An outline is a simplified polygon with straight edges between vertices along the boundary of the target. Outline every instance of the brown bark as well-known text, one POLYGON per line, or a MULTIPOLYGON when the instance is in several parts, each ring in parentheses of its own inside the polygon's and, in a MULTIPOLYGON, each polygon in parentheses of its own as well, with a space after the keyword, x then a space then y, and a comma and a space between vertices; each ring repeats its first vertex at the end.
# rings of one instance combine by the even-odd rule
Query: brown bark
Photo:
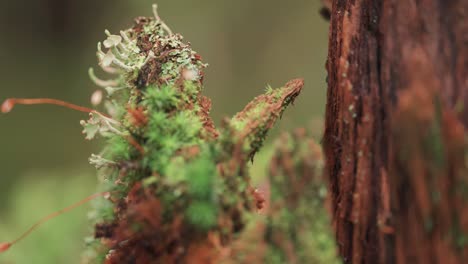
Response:
POLYGON ((468 102, 468 1, 458 0, 334 0, 331 13, 328 62, 328 94, 324 143, 334 216, 333 222, 340 253, 346 263, 468 263, 467 239, 463 231, 468 231, 468 205, 466 201, 468 176, 465 161, 465 138, 468 116, 468 102))

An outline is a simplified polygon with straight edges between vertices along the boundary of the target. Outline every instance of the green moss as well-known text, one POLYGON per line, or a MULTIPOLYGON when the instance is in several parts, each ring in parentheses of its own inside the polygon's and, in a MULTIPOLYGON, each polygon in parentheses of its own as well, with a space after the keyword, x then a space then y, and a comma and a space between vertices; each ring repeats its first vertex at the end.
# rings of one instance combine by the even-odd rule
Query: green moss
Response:
POLYGON ((197 199, 208 200, 206 201, 213 199, 214 189, 214 180, 217 176, 216 168, 211 160, 207 157, 200 157, 188 165, 186 171, 186 177, 188 185, 188 191, 191 196, 197 199))
POLYGON ((105 154, 106 152, 106 157, 112 158, 112 159, 117 161, 122 160, 130 160, 131 156, 133 155, 133 151, 131 146, 128 141, 123 138, 120 136, 113 136, 108 139, 105 154))
POLYGON ((462 234, 457 235, 455 240, 455 244, 458 249, 464 249, 468 244, 468 235, 462 233, 462 234))
POLYGON ((282 250, 278 248, 272 247, 270 247, 267 252, 266 255, 265 259, 265 263, 274 264, 283 264, 288 263, 287 260, 284 255, 282 250))
POLYGON ((424 144, 428 158, 430 162, 434 167, 433 168, 434 170, 438 170, 442 169, 445 165, 445 156, 443 139, 442 132, 442 106, 439 98, 435 96, 434 101, 435 113, 435 117, 431 125, 426 138, 425 139, 425 144, 424 144))
POLYGON ((432 217, 430 216, 426 216, 424 219, 424 223, 423 223, 425 231, 428 233, 432 233, 432 232, 434 229, 434 221, 432 217))
POLYGON ((142 104, 152 111, 156 112, 161 111, 169 111, 176 108, 178 103, 179 103, 179 99, 176 90, 172 85, 164 84, 159 87, 154 85, 147 87, 147 88, 144 94, 144 98, 142 104))
POLYGON ((186 211, 186 217, 189 223, 201 230, 206 231, 215 226, 217 219, 217 210, 215 205, 211 203, 204 201, 192 201, 189 205, 186 211))
MULTIPOLYGON (((186 181, 188 176, 186 172, 187 171, 180 168, 186 168, 186 162, 184 158, 182 157, 174 157, 170 162, 166 170, 167 176, 165 180, 169 185, 177 185, 182 183, 186 181)), ((152 178, 157 179, 156 177, 152 177, 152 178)))
POLYGON ((468 202, 468 183, 463 179, 464 180, 459 180, 456 184, 455 189, 456 187, 455 193, 459 196, 466 202, 468 202))

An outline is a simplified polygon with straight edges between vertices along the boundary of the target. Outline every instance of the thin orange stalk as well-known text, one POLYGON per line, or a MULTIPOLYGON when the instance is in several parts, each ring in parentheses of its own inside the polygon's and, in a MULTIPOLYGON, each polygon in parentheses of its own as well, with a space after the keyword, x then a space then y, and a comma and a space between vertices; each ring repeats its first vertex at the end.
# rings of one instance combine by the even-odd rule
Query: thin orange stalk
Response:
MULTIPOLYGON (((96 110, 89 108, 77 105, 60 100, 56 99, 46 98, 9 98, 4 101, 1 107, 1 112, 6 113, 10 112, 16 104, 28 105, 43 104, 49 104, 61 106, 78 111, 83 112, 89 113, 93 112, 97 112, 96 110)), ((99 113, 107 117, 109 117, 107 114, 99 113)))
POLYGON ((127 138, 126 136, 126 140, 134 147, 139 151, 141 155, 144 155, 145 154, 145 150, 144 149, 132 136, 128 136, 127 138))
POLYGON ((97 193, 89 196, 82 200, 65 208, 48 215, 38 221, 34 224, 27 230, 24 233, 14 240, 10 242, 6 242, 0 243, 0 253, 4 252, 11 248, 11 246, 12 246, 20 241, 26 237, 32 232, 46 222, 62 214, 67 212, 88 202, 98 197, 111 195, 110 194, 110 192, 100 192, 102 193, 97 193))

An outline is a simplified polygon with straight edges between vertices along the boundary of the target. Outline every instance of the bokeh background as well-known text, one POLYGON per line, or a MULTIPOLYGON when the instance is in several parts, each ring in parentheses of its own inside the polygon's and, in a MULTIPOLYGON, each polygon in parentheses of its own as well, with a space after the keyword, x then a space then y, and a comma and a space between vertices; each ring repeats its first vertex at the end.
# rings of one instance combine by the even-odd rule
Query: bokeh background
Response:
MULTIPOLYGON (((302 93, 292 108, 288 110, 270 138, 282 130, 290 130, 298 126, 312 126, 318 138, 321 134, 326 92, 326 72, 324 67, 327 53, 328 25, 319 15, 320 0, 294 0, 290 1, 270 0, 207 0, 201 1, 159 0, 159 13, 173 31, 181 33, 210 65, 206 71, 205 92, 213 101, 212 115, 216 121, 236 113, 255 96, 263 92, 267 84, 277 88, 292 78, 303 77, 306 84, 302 93)), ((50 97, 88 106, 91 93, 97 89, 89 79, 87 73, 88 68, 96 65, 95 51, 97 42, 105 39, 104 28, 116 32, 131 25, 134 16, 150 16, 152 0, 18 0, 12 1, 0 0, 0 102, 9 97, 50 97)), ((13 239, 38 219, 45 215, 79 200, 96 191, 96 171, 87 161, 89 154, 98 152, 102 142, 84 140, 79 123, 87 115, 53 106, 18 106, 13 112, 0 116, 0 242, 13 239)), ((84 238, 92 232, 87 223, 88 205, 51 221, 0 257, 0 263, 79 263, 80 255, 84 248, 84 238)))

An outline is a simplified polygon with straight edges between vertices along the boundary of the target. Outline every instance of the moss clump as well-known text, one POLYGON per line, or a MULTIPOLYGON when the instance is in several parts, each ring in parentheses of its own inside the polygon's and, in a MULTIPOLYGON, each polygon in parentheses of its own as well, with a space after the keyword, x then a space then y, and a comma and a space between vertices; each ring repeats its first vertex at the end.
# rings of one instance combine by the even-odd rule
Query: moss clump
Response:
POLYGON ((254 208, 247 165, 261 146, 268 131, 300 92, 303 84, 302 80, 291 81, 282 88, 269 90, 268 94, 258 97, 232 119, 226 119, 219 132, 214 126, 209 114, 211 105, 210 100, 202 95, 205 64, 201 58, 179 34, 174 34, 160 19, 155 10, 155 18, 137 18, 134 26, 116 35, 106 31, 107 39, 98 45, 99 64, 105 71, 118 74, 112 80, 103 81, 94 76, 94 71, 90 70, 91 78, 108 92, 108 99, 105 103, 107 113, 93 112, 88 121, 82 121, 87 138, 91 139, 99 135, 107 138, 107 145, 99 155, 93 155, 90 160, 100 171, 104 189, 112 194, 109 200, 113 205, 113 219, 98 206, 95 213, 96 228, 94 246, 97 257, 106 255, 105 259, 111 263, 147 263, 157 261, 168 263, 181 261, 190 262, 192 249, 214 247, 213 239, 229 243, 235 233, 239 233, 245 225, 245 214, 254 208), (100 232, 104 226, 107 232, 100 232))
POLYGON ((261 209, 260 214, 251 214, 248 225, 231 246, 230 254, 221 261, 222 264, 245 263, 270 263, 274 264, 287 263, 341 263, 334 235, 331 229, 331 223, 328 212, 325 208, 325 202, 327 194, 326 182, 323 178, 323 159, 321 149, 303 129, 297 129, 294 134, 284 133, 276 142, 272 157, 269 162, 268 179, 262 186, 262 191, 256 190, 254 195, 267 203, 261 209))
POLYGON ((270 164, 271 203, 267 223, 266 240, 270 248, 269 253, 266 257, 268 263, 340 263, 337 253, 336 243, 331 228, 329 215, 324 206, 327 192, 326 182, 323 178, 323 159, 321 149, 314 141, 307 137, 305 130, 296 130, 295 135, 285 134, 277 141, 275 154, 270 164))

